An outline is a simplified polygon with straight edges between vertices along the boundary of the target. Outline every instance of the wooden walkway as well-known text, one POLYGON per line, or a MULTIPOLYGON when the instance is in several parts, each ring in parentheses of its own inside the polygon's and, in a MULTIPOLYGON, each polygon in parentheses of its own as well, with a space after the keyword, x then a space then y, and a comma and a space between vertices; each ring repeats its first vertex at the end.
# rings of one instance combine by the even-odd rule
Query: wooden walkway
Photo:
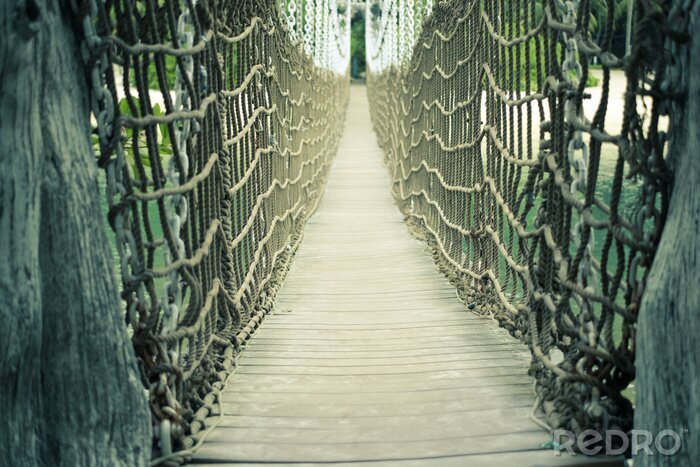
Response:
POLYGON ((325 195, 315 216, 308 222, 304 239, 272 315, 268 317, 239 359, 239 368, 230 380, 224 398, 225 417, 195 456, 194 463, 207 464, 372 463, 368 465, 434 466, 523 465, 578 465, 585 458, 558 457, 537 447, 550 439, 549 435, 528 418, 533 403, 532 380, 527 375, 529 352, 492 322, 475 317, 456 298, 454 290, 437 271, 423 244, 411 237, 390 195, 388 179, 370 122, 363 86, 353 86, 346 130, 325 195))

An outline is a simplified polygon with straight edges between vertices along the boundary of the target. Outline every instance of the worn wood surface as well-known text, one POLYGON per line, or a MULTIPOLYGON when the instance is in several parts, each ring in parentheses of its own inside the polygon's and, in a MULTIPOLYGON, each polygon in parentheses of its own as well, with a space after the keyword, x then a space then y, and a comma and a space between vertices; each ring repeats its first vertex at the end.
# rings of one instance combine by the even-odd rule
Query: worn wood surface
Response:
MULTIPOLYGON (((672 456, 658 455, 658 450, 654 449, 655 456, 642 449, 635 458, 635 466, 648 467, 700 465, 700 334, 700 192, 697 188, 700 184, 700 133, 697 128, 700 117, 700 80, 689 78, 677 80, 677 90, 683 97, 671 103, 668 156, 674 175, 670 206, 664 229, 646 285, 641 305, 637 329, 636 382, 636 407, 634 428, 656 434, 664 430, 674 430, 682 439, 680 450, 672 456)), ((689 77, 697 76, 700 71, 700 2, 691 3, 672 1, 672 11, 676 10, 679 17, 691 18, 688 24, 688 38, 674 56, 673 66, 689 77)), ((670 449, 675 444, 668 437, 663 447, 670 449)))
POLYGON ((529 352, 493 322, 478 318, 456 299, 455 291, 437 271, 423 244, 410 236, 390 195, 387 176, 370 124, 364 88, 353 86, 346 131, 319 210, 306 226, 305 237, 272 314, 266 320, 239 359, 239 366, 224 395, 224 418, 195 456, 194 463, 294 463, 375 461, 382 465, 422 466, 427 465, 577 465, 585 459, 557 456, 537 448, 551 437, 528 418, 534 400, 531 380, 527 375, 529 352))
POLYGON ((53 0, 0 1, 0 405, 4 411, 0 427, 0 466, 24 467, 47 466, 147 466, 151 453, 151 418, 119 300, 108 236, 102 223, 95 157, 91 148, 88 91, 76 28, 80 23, 67 2, 53 0))

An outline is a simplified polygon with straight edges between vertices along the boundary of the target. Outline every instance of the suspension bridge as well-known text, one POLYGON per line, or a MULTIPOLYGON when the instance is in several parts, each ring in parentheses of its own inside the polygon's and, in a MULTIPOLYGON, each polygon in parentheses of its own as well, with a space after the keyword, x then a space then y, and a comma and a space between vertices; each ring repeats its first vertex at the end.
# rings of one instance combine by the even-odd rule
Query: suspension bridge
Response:
POLYGON ((241 355, 236 371, 222 397, 224 418, 195 456, 194 462, 308 462, 430 460, 454 456, 450 463, 523 461, 566 465, 538 446, 548 440, 546 432, 529 418, 535 401, 531 379, 527 375, 529 351, 496 325, 467 312, 449 282, 437 271, 423 244, 410 236, 389 192, 386 173, 381 166, 382 152, 374 142, 364 87, 352 86, 347 123, 319 210, 306 224, 304 239, 275 303, 275 309, 241 355))
MULTIPOLYGON (((70 3, 90 98, 93 146, 101 172, 103 205, 121 298, 121 311, 145 396, 133 398, 149 408, 151 465, 370 463, 374 465, 623 465, 627 446, 610 456, 557 456, 558 432, 628 432, 634 425, 637 319, 671 203, 673 174, 667 157, 674 130, 669 118, 682 90, 684 70, 657 46, 680 53, 687 37, 685 13, 664 3, 630 2, 627 22, 616 19, 617 3, 588 0, 372 0, 114 1, 88 0, 70 3), (349 84, 351 14, 359 11, 365 22, 367 84, 349 84), (627 49, 616 48, 620 24, 626 24, 627 49)), ((73 449, 54 440, 58 452, 73 449)))

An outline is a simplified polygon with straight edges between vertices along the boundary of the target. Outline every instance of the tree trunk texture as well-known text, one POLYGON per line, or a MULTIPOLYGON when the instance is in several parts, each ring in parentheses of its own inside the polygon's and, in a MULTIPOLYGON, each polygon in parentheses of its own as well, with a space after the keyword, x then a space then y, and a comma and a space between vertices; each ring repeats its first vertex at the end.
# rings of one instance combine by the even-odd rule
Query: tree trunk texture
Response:
POLYGON ((685 64, 682 68, 687 94, 671 115, 669 150, 674 172, 674 185, 668 218, 648 281, 641 307, 637 333, 637 405, 635 419, 635 429, 650 431, 654 434, 666 429, 674 430, 682 436, 682 447, 680 452, 672 456, 639 454, 635 461, 635 466, 696 466, 700 460, 700 316, 700 138, 698 130, 700 123, 700 2, 695 1, 687 13, 691 19, 689 27, 690 36, 686 56, 683 52, 675 58, 685 64))
POLYGON ((147 400, 120 308, 112 259, 99 202, 98 173, 90 141, 87 84, 69 6, 56 0, 0 0, 0 405, 3 411, 0 427, 0 465, 25 466, 145 466, 150 458, 151 424, 147 400))

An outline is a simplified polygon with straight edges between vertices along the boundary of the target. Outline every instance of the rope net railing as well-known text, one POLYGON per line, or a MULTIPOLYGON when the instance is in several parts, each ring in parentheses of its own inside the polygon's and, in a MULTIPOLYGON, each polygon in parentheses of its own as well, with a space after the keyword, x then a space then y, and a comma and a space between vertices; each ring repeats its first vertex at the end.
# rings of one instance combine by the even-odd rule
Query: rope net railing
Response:
POLYGON ((665 65, 674 46, 665 4, 635 1, 631 53, 620 57, 612 53, 615 2, 584 0, 471 0, 465 1, 373 0, 367 7, 368 90, 373 123, 392 179, 393 194, 413 233, 426 240, 439 268, 454 285, 460 298, 475 312, 493 318, 530 347, 533 356, 530 371, 535 380, 537 421, 547 428, 563 428, 579 433, 585 429, 630 429, 634 417, 629 386, 634 381, 635 324, 645 284, 667 211, 671 183, 665 159, 665 115, 674 92, 674 75, 665 65), (600 85, 587 88, 597 75, 600 85))
POLYGON ((105 169, 108 218, 113 231, 125 312, 152 413, 154 456, 172 460, 172 452, 190 450, 201 438, 239 349, 268 312, 302 236, 304 224, 318 204, 342 128, 347 97, 348 25, 335 0, 304 2, 324 19, 300 24, 319 38, 310 45, 295 37, 280 2, 269 0, 221 1, 214 0, 110 1, 92 0, 83 15, 84 57, 89 66, 100 165, 105 169))

